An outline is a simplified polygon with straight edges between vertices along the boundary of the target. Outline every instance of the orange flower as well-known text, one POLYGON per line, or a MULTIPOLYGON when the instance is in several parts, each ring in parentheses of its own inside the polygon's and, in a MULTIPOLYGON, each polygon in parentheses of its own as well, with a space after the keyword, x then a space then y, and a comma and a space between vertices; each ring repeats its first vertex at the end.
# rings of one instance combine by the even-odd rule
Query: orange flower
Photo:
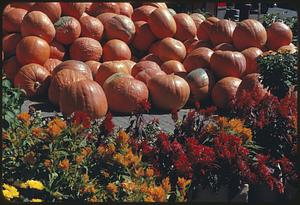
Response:
POLYGON ((154 175, 154 170, 151 168, 147 168, 146 171, 146 176, 149 177, 153 177, 154 175))
POLYGON ((47 129, 47 130, 50 135, 54 137, 58 136, 61 132, 61 128, 55 124, 53 125, 49 125, 47 129))
POLYGON ((89 202, 98 202, 97 196, 93 195, 89 200, 89 202))
POLYGON ((179 177, 178 176, 178 180, 177 183, 180 188, 180 189, 184 190, 186 187, 187 186, 191 183, 191 180, 187 180, 183 178, 179 177))
POLYGON ((83 177, 85 183, 87 183, 89 179, 89 176, 86 174, 84 174, 83 177))
POLYGON ((168 176, 167 178, 166 178, 162 181, 162 185, 166 192, 170 192, 171 190, 170 180, 168 176))
POLYGON ((17 115, 17 119, 24 122, 27 126, 30 124, 30 117, 29 113, 25 112, 21 112, 21 113, 17 115))
POLYGON ((83 192, 88 193, 94 193, 95 191, 94 185, 87 185, 89 186, 85 186, 83 192))
POLYGON ((70 165, 69 162, 69 160, 67 159, 65 159, 59 162, 59 167, 64 170, 68 170, 70 165))
POLYGON ((63 129, 67 127, 66 122, 59 118, 54 118, 53 120, 48 123, 48 128, 50 125, 54 125, 54 124, 58 126, 59 128, 63 129))
POLYGON ((109 172, 105 171, 101 171, 101 174, 106 178, 108 178, 110 176, 109 172))
POLYGON ((124 144, 128 142, 129 138, 128 134, 123 130, 122 129, 119 133, 118 138, 117 136, 117 140, 119 143, 123 143, 124 144))
POLYGON ((42 128, 36 127, 37 128, 33 128, 32 131, 32 135, 36 137, 40 137, 42 133, 42 128))
POLYGON ((118 191, 118 187, 113 183, 109 183, 106 187, 107 191, 108 191, 113 194, 117 193, 118 191))
POLYGON ((81 155, 78 156, 77 155, 75 159, 76 163, 77 164, 82 164, 80 163, 84 160, 85 156, 81 155))
POLYGON ((44 162, 44 166, 47 168, 49 168, 52 164, 53 163, 49 160, 47 158, 44 162))
POLYGON ((144 193, 148 192, 148 187, 146 182, 145 182, 140 186, 140 190, 143 194, 144 193))
POLYGON ((106 150, 105 146, 104 145, 100 145, 99 147, 98 145, 97 152, 98 154, 103 155, 105 154, 106 150))
POLYGON ((135 183, 131 182, 122 182, 121 185, 122 188, 128 191, 134 191, 135 187, 136 187, 135 183))
POLYGON ((114 153, 116 149, 114 144, 110 143, 111 144, 108 144, 107 154, 113 154, 114 153))
POLYGON ((144 198, 144 202, 155 202, 152 196, 148 196, 144 198))
POLYGON ((163 190, 162 186, 157 186, 159 187, 150 187, 148 190, 148 192, 152 198, 155 202, 162 202, 166 200, 166 193, 164 189, 163 190))
POLYGON ((140 176, 144 176, 144 169, 141 167, 137 168, 139 169, 135 169, 135 172, 138 177, 140 176))
POLYGON ((92 152, 92 148, 90 147, 86 147, 82 149, 81 154, 86 157, 87 156, 92 152))

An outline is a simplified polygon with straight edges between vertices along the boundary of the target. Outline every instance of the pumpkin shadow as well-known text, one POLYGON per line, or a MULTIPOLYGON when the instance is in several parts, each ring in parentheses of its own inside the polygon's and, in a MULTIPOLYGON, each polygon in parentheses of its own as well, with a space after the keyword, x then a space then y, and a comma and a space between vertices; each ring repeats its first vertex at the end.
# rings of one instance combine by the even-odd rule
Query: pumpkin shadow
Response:
POLYGON ((29 104, 29 108, 36 110, 39 110, 43 112, 60 112, 58 107, 48 102, 38 102, 38 103, 30 105, 29 104))

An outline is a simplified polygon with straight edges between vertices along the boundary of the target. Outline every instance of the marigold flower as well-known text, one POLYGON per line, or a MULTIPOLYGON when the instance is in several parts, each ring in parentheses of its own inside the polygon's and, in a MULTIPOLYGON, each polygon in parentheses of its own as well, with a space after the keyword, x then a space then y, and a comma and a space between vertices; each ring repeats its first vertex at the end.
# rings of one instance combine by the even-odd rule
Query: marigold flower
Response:
POLYGON ((21 113, 17 115, 17 119, 23 122, 28 126, 30 123, 30 114, 26 112, 21 112, 21 113))
POLYGON ((114 153, 116 149, 114 144, 110 143, 109 145, 108 143, 107 154, 113 154, 114 153))
POLYGON ((121 130, 118 135, 117 140, 119 143, 123 143, 124 144, 128 142, 129 138, 128 134, 123 130, 121 130))
POLYGON ((135 169, 135 172, 138 177, 140 176, 144 176, 145 172, 144 174, 144 169, 141 167, 137 168, 139 169, 135 169))
POLYGON ((140 190, 143 194, 144 193, 148 192, 148 186, 146 182, 145 182, 140 186, 140 190))
POLYGON ((43 186, 42 182, 35 180, 27 180, 25 183, 27 186, 28 187, 32 189, 43 190, 44 188, 44 184, 43 186))
POLYGON ((162 185, 166 192, 170 192, 171 191, 170 178, 168 177, 162 180, 162 185))
POLYGON ((99 147, 98 145, 97 152, 98 154, 103 155, 106 153, 106 149, 104 145, 100 145, 99 147))
POLYGON ((84 174, 83 177, 84 182, 87 183, 89 179, 89 178, 88 174, 84 174))
POLYGON ((38 127, 34 128, 32 130, 32 135, 36 137, 40 137, 42 133, 42 128, 38 127))
POLYGON ((146 171, 146 176, 149 177, 153 177, 154 175, 154 170, 151 168, 147 168, 146 171))
POLYGON ((148 192, 155 202, 161 202, 165 201, 166 197, 166 193, 164 189, 163 190, 162 186, 157 186, 159 187, 150 187, 148 190, 148 192))
POLYGON ((78 156, 77 155, 75 159, 76 163, 77 164, 82 164, 80 163, 84 160, 85 156, 81 155, 78 156))
POLYGON ((227 127, 228 125, 228 121, 226 117, 221 116, 221 117, 218 118, 219 125, 222 127, 227 127))
POLYGON ((134 191, 134 190, 136 186, 134 182, 122 182, 121 185, 121 187, 127 191, 134 191))
POLYGON ((63 159, 65 160, 60 161, 58 166, 62 169, 64 170, 68 170, 69 168, 69 164, 70 166, 69 161, 68 159, 63 159))
POLYGON ((108 185, 106 187, 107 191, 108 191, 113 194, 117 193, 118 191, 118 187, 113 183, 108 183, 108 185))
POLYGON ((88 193, 94 193, 95 191, 94 185, 87 185, 89 186, 85 186, 83 192, 88 193))
POLYGON ((178 185, 180 189, 184 190, 191 182, 191 180, 187 180, 184 178, 178 177, 177 184, 178 185))
POLYGON ((34 198, 30 201, 33 202, 42 202, 44 201, 40 199, 36 199, 34 198))
POLYGON ((155 202, 152 196, 147 196, 144 198, 144 202, 155 202))
POLYGON ((52 164, 53 163, 49 160, 47 158, 44 162, 44 166, 47 168, 49 168, 52 164))
POLYGON ((9 200, 13 198, 19 198, 19 193, 17 189, 13 186, 7 184, 3 184, 4 191, 3 189, 2 192, 5 198, 9 200))
POLYGON ((50 135, 54 137, 58 136, 61 132, 62 131, 60 127, 58 125, 54 124, 53 125, 49 125, 47 129, 47 131, 50 135))
POLYGON ((86 147, 81 150, 81 154, 85 157, 89 155, 92 151, 92 148, 90 147, 86 147))

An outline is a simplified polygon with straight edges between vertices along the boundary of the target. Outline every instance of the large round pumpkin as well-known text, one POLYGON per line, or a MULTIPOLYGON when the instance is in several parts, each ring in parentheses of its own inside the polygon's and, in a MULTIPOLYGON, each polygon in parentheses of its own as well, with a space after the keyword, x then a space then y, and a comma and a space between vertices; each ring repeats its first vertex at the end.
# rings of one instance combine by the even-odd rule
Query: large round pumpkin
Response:
POLYGON ((97 16, 96 18, 98 18, 101 22, 103 25, 104 26, 108 20, 109 20, 113 17, 117 15, 118 14, 114 13, 106 12, 107 13, 102 13, 97 16))
POLYGON ((17 73, 21 67, 21 66, 18 62, 15 56, 13 56, 3 62, 3 66, 2 68, 4 72, 6 75, 6 77, 12 81, 14 81, 14 79, 17 73))
POLYGON ((2 20, 3 24, 2 25, 3 30, 7 32, 20 32, 21 24, 25 15, 26 15, 27 12, 28 11, 20 8, 11 8, 11 9, 4 13, 3 12, 2 20))
POLYGON ((236 48, 241 51, 247 48, 252 47, 262 48, 265 44, 267 40, 267 33, 265 29, 262 24, 258 21, 253 19, 246 19, 241 22, 237 23, 237 25, 233 33, 233 43, 236 48))
POLYGON ((190 93, 190 89, 188 83, 182 78, 176 75, 172 74, 170 75, 158 75, 150 79, 147 84, 150 94, 152 100, 151 102, 158 108, 164 110, 170 111, 177 110, 181 108, 185 105, 188 100, 190 93))
POLYGON ((130 60, 131 58, 131 51, 127 44, 126 43, 122 41, 117 39, 113 39, 105 43, 105 44, 103 47, 103 61, 122 60, 130 60))
POLYGON ((163 61, 173 60, 177 60, 181 62, 183 61, 186 55, 186 49, 183 43, 173 38, 167 37, 160 41, 159 45, 158 46, 158 52, 159 58, 163 61))
POLYGON ((89 67, 92 73, 93 77, 94 80, 96 76, 96 72, 97 73, 99 68, 100 68, 101 63, 97 61, 91 60, 90 61, 86 61, 85 64, 87 64, 89 67))
POLYGON ((120 13, 122 15, 124 15, 130 18, 131 18, 131 17, 133 13, 133 9, 132 5, 128 2, 121 2, 119 3, 120 13))
POLYGON ((34 36, 27 36, 22 39, 18 44, 16 48, 16 56, 20 64, 23 65, 31 63, 36 63, 42 65, 43 65, 50 56, 50 47, 48 43, 44 40, 38 37, 34 36))
POLYGON ((98 16, 99 14, 106 13, 111 13, 120 14, 120 7, 118 3, 108 2, 94 2, 90 7, 87 12, 89 15, 94 16, 98 16))
POLYGON ((137 8, 135 8, 133 12, 132 17, 131 17, 133 21, 144 21, 148 22, 150 14, 157 8, 149 5, 144 5, 142 6, 141 6, 137 8))
POLYGON ((152 61, 158 64, 159 66, 163 64, 163 63, 158 56, 152 53, 149 53, 149 54, 143 57, 140 61, 152 61))
POLYGON ((54 40, 55 41, 53 41, 49 44, 50 46, 50 58, 58 59, 59 60, 63 60, 65 55, 65 49, 63 45, 54 40))
POLYGON ((52 71, 52 75, 54 75, 60 71, 66 69, 68 69, 76 71, 80 73, 82 74, 80 75, 84 75, 89 79, 93 79, 91 70, 90 69, 88 65, 81 61, 73 60, 68 60, 66 61, 65 61, 60 64, 52 71))
POLYGON ((21 33, 23 37, 26 36, 37 36, 43 39, 49 43, 53 40, 55 36, 55 32, 56 32, 53 24, 46 14, 40 11, 32 11, 28 13, 27 13, 24 18, 21 24, 21 33))
POLYGON ((73 17, 77 19, 79 19, 85 11, 86 10, 86 6, 85 3, 78 2, 74 3, 68 2, 61 2, 62 14, 65 16, 69 16, 73 17))
POLYGON ((197 30, 198 30, 199 27, 202 22, 205 21, 206 18, 201 14, 199 13, 193 13, 191 14, 190 15, 190 16, 193 20, 196 26, 197 30))
POLYGON ((230 76, 239 78, 243 76, 245 74, 246 68, 246 60, 243 54, 239 52, 226 51, 222 51, 218 50, 219 51, 215 51, 210 60, 210 67, 211 69, 218 78, 222 78, 230 76))
POLYGON ((11 57, 9 56, 15 55, 16 51, 17 44, 19 43, 21 39, 21 35, 18 33, 13 33, 11 34, 5 35, 2 40, 2 50, 4 51, 5 57, 6 58, 11 57))
POLYGON ((109 109, 115 112, 125 113, 129 113, 133 112, 138 111, 139 107, 139 104, 144 101, 147 101, 149 93, 146 85, 142 82, 138 80, 126 77, 118 77, 106 81, 103 86, 103 88, 107 97, 109 109))
POLYGON ((211 96, 214 103, 217 107, 222 108, 229 108, 236 95, 237 90, 242 80, 238 78, 232 77, 225 77, 217 82, 213 88, 212 91, 211 96))
POLYGON ((197 30, 197 36, 199 40, 207 41, 210 40, 210 35, 212 27, 215 23, 219 21, 220 20, 216 17, 208 17, 207 19, 200 24, 197 30))
POLYGON ((56 30, 56 34, 55 39, 59 42, 65 45, 67 45, 73 43, 80 35, 81 31, 81 27, 79 21, 73 17, 67 16, 62 16, 54 25, 56 30))
POLYGON ((14 8, 19 8, 27 10, 27 11, 31 9, 32 7, 33 5, 34 7, 35 2, 12 2, 11 1, 10 6, 14 8))
POLYGON ((123 41, 126 43, 130 43, 132 40, 134 36, 135 32, 135 26, 133 22, 129 17, 122 15, 116 15, 110 19, 104 24, 105 28, 106 35, 109 40, 114 39, 118 39, 123 41))
POLYGON ((163 71, 159 69, 159 70, 154 69, 150 68, 147 68, 147 69, 140 71, 135 77, 135 79, 139 80, 145 83, 146 85, 147 83, 151 78, 156 76, 157 75, 165 75, 167 74, 163 71))
POLYGON ((185 59, 183 63, 184 66, 187 71, 189 72, 197 68, 208 68, 210 64, 211 58, 214 52, 210 49, 205 47, 200 47, 200 48, 193 50, 185 59))
POLYGON ((51 75, 52 72, 55 68, 57 66, 61 63, 63 62, 57 59, 55 59, 49 58, 45 63, 43 66, 48 70, 51 75))
MULTIPOLYGON (((190 45, 187 44, 188 48, 187 46, 187 54, 188 54, 195 50, 199 48, 204 47, 211 49, 213 48, 213 47, 210 41, 196 40, 194 40, 194 41, 190 43, 190 45)), ((186 43, 188 43, 187 41, 186 43)))
POLYGON ((39 64, 32 63, 24 66, 20 68, 14 79, 14 86, 18 88, 26 90, 25 91, 27 96, 30 97, 42 96, 46 94, 47 92, 50 80, 50 74, 48 70, 39 64))
MULTIPOLYGON (((52 78, 48 91, 48 97, 49 101, 55 105, 57 105, 59 104, 60 94, 62 89, 66 86, 70 84, 84 79, 88 79, 92 80, 92 78, 87 77, 87 75, 82 74, 82 73, 75 70, 68 69, 64 69, 62 70, 61 70, 55 74, 52 73, 52 78)), ((62 62, 60 65, 63 64, 62 62)))
POLYGON ((182 77, 187 73, 187 72, 182 63, 178 61, 174 60, 172 60, 164 62, 161 66, 161 70, 165 72, 167 74, 173 74, 173 73, 182 77))
POLYGON ((122 61, 108 61, 101 64, 96 74, 95 81, 96 81, 102 86, 107 78, 116 73, 123 73, 130 74, 130 71, 127 64, 122 61))
POLYGON ((211 28, 210 39, 213 44, 216 45, 223 43, 232 43, 233 39, 232 41, 233 32, 236 26, 236 23, 230 20, 224 19, 217 21, 211 28))
POLYGON ((158 64, 152 61, 141 61, 137 63, 132 67, 131 71, 131 75, 134 77, 140 72, 147 69, 153 69, 158 71, 161 70, 158 64))
POLYGON ((157 38, 162 39, 168 37, 173 37, 176 32, 176 23, 173 17, 168 10, 169 9, 163 8, 157 8, 150 14, 149 18, 149 22, 150 28, 153 33, 157 38))
POLYGON ((177 39, 183 42, 184 41, 190 39, 194 39, 195 35, 196 37, 197 30, 196 26, 193 20, 188 14, 182 13, 178 13, 173 16, 176 23, 176 32, 174 36, 177 39))
POLYGON ((104 30, 104 26, 100 20, 98 18, 90 16, 84 16, 79 19, 79 20, 81 27, 81 36, 83 37, 87 37, 92 38, 98 41, 100 41, 102 38, 104 30))
POLYGON ((191 94, 192 99, 196 102, 197 101, 201 101, 206 99, 210 96, 211 92, 212 89, 215 83, 215 81, 213 75, 210 70, 199 68, 197 69, 196 69, 187 74, 186 78, 185 78, 189 85, 190 86, 191 94))
POLYGON ((220 43, 222 44, 217 44, 219 45, 215 46, 213 50, 215 51, 219 50, 224 51, 236 51, 236 49, 232 44, 228 43, 220 43))
POLYGON ((106 97, 104 92, 102 88, 99 84, 94 81, 90 80, 83 80, 74 82, 66 86, 62 89, 59 101, 60 109, 63 114, 69 117, 73 112, 80 111, 88 113, 92 119, 99 118, 105 116, 108 110, 108 105, 106 97))
POLYGON ((121 60, 121 63, 124 63, 127 67, 129 71, 130 75, 131 74, 133 66, 137 63, 136 62, 131 60, 121 60))
POLYGON ((87 61, 92 60, 99 61, 102 55, 102 48, 100 43, 96 40, 91 38, 85 37, 80 37, 73 42, 70 48, 70 55, 71 59, 76 60, 83 61, 87 61))
POLYGON ((256 59, 257 61, 257 57, 261 55, 263 53, 259 48, 253 47, 251 47, 246 49, 241 52, 245 57, 246 61, 246 68, 245 75, 247 74, 254 73, 258 73, 259 71, 258 65, 256 59))
POLYGON ((288 45, 292 42, 293 36, 293 34, 290 28, 285 24, 281 22, 274 22, 267 30, 267 44, 268 48, 273 49, 271 50, 276 50, 282 46, 288 45))
POLYGON ((31 8, 30 10, 33 11, 40 11, 47 15, 52 22, 53 23, 54 23, 60 19, 62 13, 61 6, 59 2, 36 2, 31 8))
POLYGON ((132 44, 136 49, 143 51, 145 51, 149 49, 154 41, 156 40, 156 38, 152 32, 148 23, 144 21, 136 21, 135 23, 134 21, 136 31, 135 35, 133 39, 132 44))
POLYGON ((166 4, 166 3, 159 2, 161 3, 157 2, 148 2, 141 4, 144 5, 148 5, 158 8, 168 8, 166 4))

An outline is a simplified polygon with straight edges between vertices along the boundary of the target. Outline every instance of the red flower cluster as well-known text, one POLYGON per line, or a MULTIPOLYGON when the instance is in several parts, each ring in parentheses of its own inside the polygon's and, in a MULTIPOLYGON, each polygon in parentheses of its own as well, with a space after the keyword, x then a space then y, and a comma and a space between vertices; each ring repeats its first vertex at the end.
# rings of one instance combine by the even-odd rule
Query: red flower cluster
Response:
POLYGON ((174 122, 177 122, 179 118, 178 115, 178 111, 176 110, 172 110, 171 112, 171 116, 174 122))
POLYGON ((112 115, 109 111, 106 115, 106 116, 103 122, 104 127, 107 133, 111 133, 113 130, 115 126, 113 122, 112 121, 112 115))
POLYGON ((214 140, 214 148, 217 156, 223 159, 231 160, 236 158, 239 153, 238 152, 241 146, 242 141, 241 138, 238 137, 234 135, 229 135, 223 132, 222 131, 214 140))
POLYGON ((169 136, 163 132, 162 132, 158 134, 157 139, 159 144, 161 148, 164 153, 169 153, 171 150, 171 145, 169 141, 169 136))
POLYGON ((182 154, 179 154, 177 159, 174 159, 174 165, 177 171, 181 174, 188 176, 190 178, 192 177, 193 173, 192 165, 189 160, 186 154, 184 153, 180 153, 182 154))
POLYGON ((89 115, 89 114, 86 113, 81 111, 75 111, 72 120, 73 125, 77 126, 82 125, 83 125, 84 128, 89 128, 91 124, 91 119, 89 115))

